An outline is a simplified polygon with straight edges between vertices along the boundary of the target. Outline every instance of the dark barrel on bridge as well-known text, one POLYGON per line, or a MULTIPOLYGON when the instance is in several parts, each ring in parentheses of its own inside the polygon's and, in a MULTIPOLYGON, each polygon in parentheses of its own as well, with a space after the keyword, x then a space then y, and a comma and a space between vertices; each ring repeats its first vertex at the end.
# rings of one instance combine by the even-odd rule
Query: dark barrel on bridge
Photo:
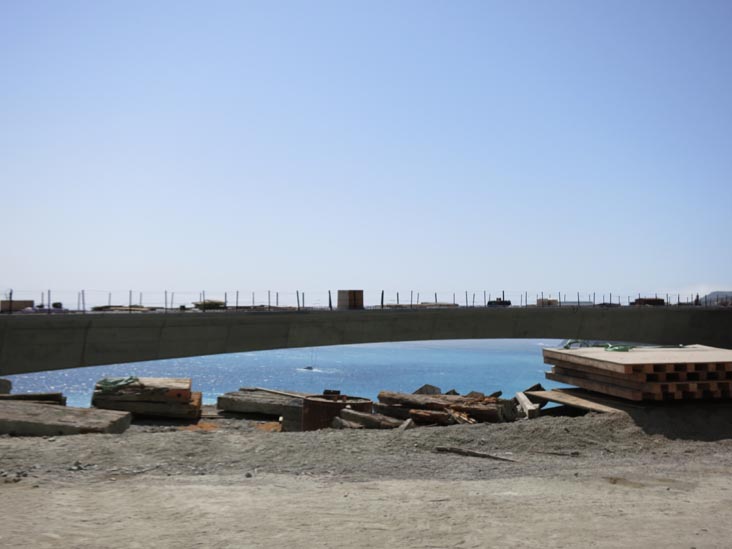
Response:
POLYGON ((337 417, 342 409, 349 407, 353 410, 368 413, 372 413, 372 401, 365 398, 336 394, 324 394, 322 395, 315 395, 306 397, 303 401, 302 420, 302 431, 308 431, 317 430, 329 427, 335 417, 337 417))

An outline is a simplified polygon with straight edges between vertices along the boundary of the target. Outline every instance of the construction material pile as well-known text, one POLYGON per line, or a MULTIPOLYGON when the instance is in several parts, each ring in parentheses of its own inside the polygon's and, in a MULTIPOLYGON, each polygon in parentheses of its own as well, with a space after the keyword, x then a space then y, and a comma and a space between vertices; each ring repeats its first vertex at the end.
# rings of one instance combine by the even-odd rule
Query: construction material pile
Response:
POLYGON ((441 426, 457 424, 472 424, 486 422, 499 422, 514 421, 518 415, 516 402, 510 400, 500 399, 500 391, 489 396, 475 391, 461 397, 454 389, 443 395, 440 389, 431 385, 425 385, 412 394, 388 391, 381 391, 378 396, 379 402, 373 404, 371 413, 346 408, 340 411, 339 416, 333 419, 331 428, 349 428, 386 429, 399 428, 404 429, 419 426, 441 426))
POLYGON ((516 404, 511 400, 501 399, 498 395, 492 396, 487 396, 479 392, 473 392, 463 396, 455 394, 412 394, 387 391, 381 391, 378 396, 379 403, 374 404, 374 410, 378 413, 392 418, 405 419, 411 419, 417 424, 447 425, 459 423, 505 422, 514 421, 517 417, 516 404))
POLYGON ((101 380, 96 384, 91 405, 97 408, 132 412, 135 416, 157 417, 195 420, 200 417, 202 396, 200 392, 191 392, 191 378, 145 378, 129 377, 127 378, 106 378, 101 380))
POLYGON ((122 433, 131 423, 131 414, 124 412, 66 407, 66 398, 61 392, 43 393, 10 393, 13 384, 8 380, 0 379, 0 435, 25 436, 49 436, 94 433, 122 433))
POLYGON ((732 394, 732 351, 699 345, 692 345, 680 347, 643 347, 606 345, 594 347, 582 347, 574 349, 543 349, 544 362, 553 365, 552 371, 546 373, 547 379, 568 384, 599 393, 634 401, 657 401, 731 398, 732 394))

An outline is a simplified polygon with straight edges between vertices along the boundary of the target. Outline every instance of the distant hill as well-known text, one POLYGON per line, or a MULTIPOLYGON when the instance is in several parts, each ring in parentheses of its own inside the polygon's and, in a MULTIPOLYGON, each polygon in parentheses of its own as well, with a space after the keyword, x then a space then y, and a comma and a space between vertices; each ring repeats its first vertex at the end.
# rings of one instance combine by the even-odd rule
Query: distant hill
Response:
POLYGON ((714 304, 722 302, 728 304, 732 303, 732 291, 715 291, 710 293, 705 296, 700 298, 701 303, 714 304))

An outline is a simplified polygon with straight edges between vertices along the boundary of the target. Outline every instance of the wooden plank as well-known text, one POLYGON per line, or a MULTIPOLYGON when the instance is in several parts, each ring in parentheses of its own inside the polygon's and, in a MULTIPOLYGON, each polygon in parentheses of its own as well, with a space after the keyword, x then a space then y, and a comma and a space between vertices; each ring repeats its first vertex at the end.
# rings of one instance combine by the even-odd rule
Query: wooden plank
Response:
POLYGON ((412 409, 410 412, 411 419, 416 423, 422 425, 451 425, 456 423, 449 413, 441 411, 417 409, 412 409))
POLYGON ((601 402, 586 391, 582 390, 560 390, 556 389, 548 391, 537 391, 527 392, 527 396, 547 401, 574 407, 584 410, 601 413, 622 413, 626 411, 619 407, 615 407, 611 404, 601 402))
POLYGON ((338 416, 333 418, 331 425, 331 428, 338 429, 363 429, 364 425, 346 420, 338 416))
POLYGON ((390 405, 382 403, 376 402, 373 405, 373 409, 376 413, 380 413, 387 416, 400 419, 405 420, 410 418, 409 412, 410 408, 397 405, 390 405))
POLYGON ((19 400, 42 401, 51 402, 62 405, 65 405, 67 400, 63 394, 59 392, 52 393, 26 393, 4 394, 0 394, 0 401, 9 400, 19 400))
POLYGON ((250 390, 265 392, 286 397, 303 399, 310 395, 307 393, 293 392, 289 392, 283 391, 264 388, 257 387, 255 388, 240 388, 240 391, 252 391, 250 390))
POLYGON ((524 392, 517 392, 515 396, 521 409, 525 414, 527 418, 532 419, 538 417, 540 412, 540 406, 531 402, 524 392))
POLYGON ((59 406, 53 406, 45 403, 41 404, 28 401, 13 401, 5 400, 0 402, 0 434, 8 434, 20 436, 45 436, 66 435, 90 433, 121 433, 129 427, 131 420, 131 414, 126 412, 59 406))
POLYGON ((192 387, 192 380, 189 378, 160 378, 144 377, 139 379, 140 384, 142 385, 144 389, 155 391, 158 390, 168 390, 173 391, 177 390, 182 391, 190 391, 192 387))
POLYGON ((227 393, 218 397, 217 402, 217 408, 229 412, 266 415, 278 417, 301 417, 303 403, 302 398, 283 395, 255 389, 227 393))
POLYGON ((172 393, 160 392, 145 392, 135 393, 131 392, 113 393, 106 393, 99 391, 95 391, 93 395, 93 400, 97 396, 119 402, 152 402, 178 404, 185 404, 189 402, 192 396, 192 392, 188 394, 176 392, 172 393))
POLYGON ((441 395, 422 395, 403 393, 388 391, 382 391, 378 394, 378 398, 381 403, 392 405, 399 405, 413 409, 421 409, 442 410, 457 403, 471 401, 471 399, 463 396, 441 395))
POLYGON ((593 391, 621 398, 625 398, 631 400, 639 401, 643 399, 643 392, 605 383, 572 376, 558 374, 546 371, 545 375, 547 379, 580 387, 593 391))
POLYGON ((628 381, 645 382, 647 381, 647 374, 643 373, 636 373, 632 372, 626 373, 618 372, 611 370, 563 360, 553 360, 549 363, 556 367, 578 371, 585 372, 589 374, 596 375, 607 376, 605 377, 628 381))
POLYGON ((341 419, 362 425, 366 428, 379 429, 390 429, 398 427, 403 423, 401 420, 380 414, 371 414, 346 408, 339 411, 341 419))
POLYGON ((639 391, 655 392, 661 392, 660 385, 657 383, 649 384, 631 379, 626 379, 622 377, 608 376, 598 373, 592 373, 582 370, 576 370, 570 367, 554 366, 552 372, 556 374, 594 381, 614 385, 628 389, 639 391))
POLYGON ((553 349, 543 349, 543 355, 545 363, 553 364, 557 361, 570 362, 574 364, 578 364, 593 367, 623 374, 632 373, 632 365, 615 364, 607 361, 603 361, 598 359, 577 354, 568 354, 568 351, 553 349))

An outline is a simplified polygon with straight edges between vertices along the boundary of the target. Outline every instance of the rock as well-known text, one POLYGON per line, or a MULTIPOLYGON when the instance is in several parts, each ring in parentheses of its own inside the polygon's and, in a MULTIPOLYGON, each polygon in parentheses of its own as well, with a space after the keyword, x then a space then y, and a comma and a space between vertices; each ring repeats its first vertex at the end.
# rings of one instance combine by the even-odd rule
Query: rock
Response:
POLYGON ((0 394, 8 394, 11 392, 12 388, 12 383, 10 380, 6 379, 0 379, 0 394))
POLYGON ((442 393, 440 388, 430 384, 426 384, 413 392, 413 394, 436 395, 441 395, 442 393))

